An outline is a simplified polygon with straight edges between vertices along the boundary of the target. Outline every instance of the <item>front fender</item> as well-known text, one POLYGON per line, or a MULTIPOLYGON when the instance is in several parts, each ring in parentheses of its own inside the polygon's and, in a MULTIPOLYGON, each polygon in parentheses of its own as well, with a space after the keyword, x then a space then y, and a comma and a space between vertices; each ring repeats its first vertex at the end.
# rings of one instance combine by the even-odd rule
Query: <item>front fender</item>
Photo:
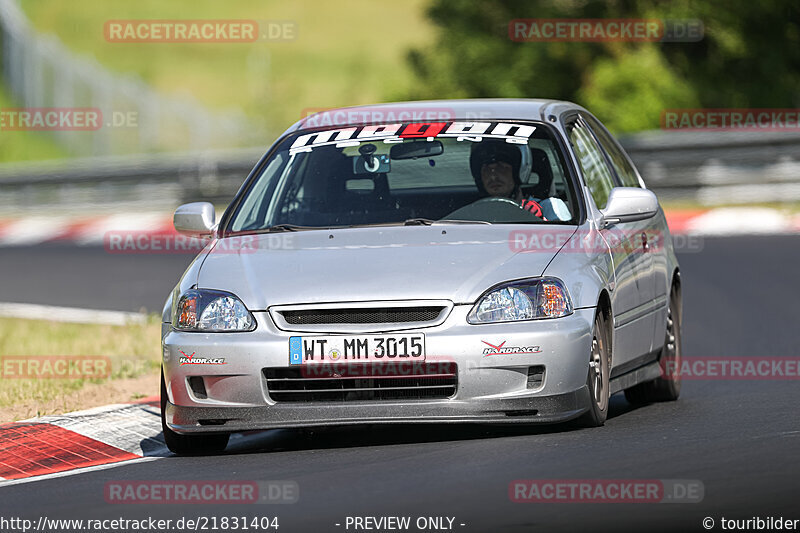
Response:
POLYGON ((543 275, 557 277, 564 282, 568 290, 575 308, 591 308, 596 307, 600 293, 604 289, 613 295, 614 283, 614 269, 611 251, 606 241, 598 230, 587 224, 580 227, 560 250, 547 267, 543 275))

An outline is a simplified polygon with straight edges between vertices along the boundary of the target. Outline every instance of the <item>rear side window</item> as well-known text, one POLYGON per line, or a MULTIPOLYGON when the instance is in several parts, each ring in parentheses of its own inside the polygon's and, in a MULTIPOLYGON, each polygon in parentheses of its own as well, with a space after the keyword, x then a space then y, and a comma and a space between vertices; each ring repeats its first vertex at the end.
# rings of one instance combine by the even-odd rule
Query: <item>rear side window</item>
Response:
POLYGON ((585 119, 595 134, 600 144, 607 154, 623 186, 628 187, 641 187, 642 185, 636 172, 618 144, 605 129, 595 120, 590 117, 585 117, 585 119))
POLYGON ((606 207, 609 194, 615 185, 612 173, 599 146, 582 120, 578 120, 573 126, 569 133, 569 139, 576 155, 590 193, 598 209, 602 209, 606 207))

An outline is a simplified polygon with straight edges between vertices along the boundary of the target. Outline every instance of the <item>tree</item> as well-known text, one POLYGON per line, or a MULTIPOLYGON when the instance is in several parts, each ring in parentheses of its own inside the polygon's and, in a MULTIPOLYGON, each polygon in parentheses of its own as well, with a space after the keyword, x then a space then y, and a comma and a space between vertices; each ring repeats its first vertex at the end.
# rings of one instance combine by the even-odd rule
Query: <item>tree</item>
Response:
POLYGON ((769 0, 759 3, 737 0, 719 2, 636 0, 604 2, 580 1, 499 0, 495 1, 433 0, 427 12, 439 31, 433 46, 410 50, 408 57, 417 79, 409 98, 506 97, 535 97, 571 100, 590 108, 616 132, 658 128, 663 109, 699 107, 794 107, 800 99, 800 3, 789 0, 769 0), (676 20, 699 19, 705 27, 704 39, 695 42, 514 42, 508 37, 508 22, 518 18, 604 19, 611 18, 676 20))

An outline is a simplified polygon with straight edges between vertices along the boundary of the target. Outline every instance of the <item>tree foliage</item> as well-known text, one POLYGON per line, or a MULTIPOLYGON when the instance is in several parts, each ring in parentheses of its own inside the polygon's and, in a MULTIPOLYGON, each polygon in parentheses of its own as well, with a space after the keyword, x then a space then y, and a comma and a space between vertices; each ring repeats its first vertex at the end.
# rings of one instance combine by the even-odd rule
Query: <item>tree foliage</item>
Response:
POLYGON ((412 49, 407 56, 417 78, 409 98, 533 97, 572 100, 589 108, 617 132, 658 128, 663 109, 699 107, 716 108, 744 107, 755 108, 786 108, 800 105, 800 3, 796 0, 752 0, 706 1, 613 0, 609 2, 570 0, 547 1, 535 0, 432 0, 427 14, 439 30, 432 47, 412 49), (694 18, 704 23, 704 38, 696 42, 514 42, 508 36, 509 21, 519 18, 601 19, 606 18, 677 20, 694 18))

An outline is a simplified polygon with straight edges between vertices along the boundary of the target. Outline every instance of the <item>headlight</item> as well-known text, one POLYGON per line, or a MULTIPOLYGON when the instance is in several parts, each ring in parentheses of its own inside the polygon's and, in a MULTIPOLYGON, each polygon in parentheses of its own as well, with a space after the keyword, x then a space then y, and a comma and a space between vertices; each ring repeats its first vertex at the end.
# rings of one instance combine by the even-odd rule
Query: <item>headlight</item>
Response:
POLYGON ((573 312, 572 304, 568 293, 562 281, 556 278, 546 277, 506 283, 490 290, 480 298, 468 315, 467 319, 470 324, 477 324, 563 317, 573 312))
POLYGON ((256 323, 254 318, 241 301, 234 294, 222 291, 203 289, 192 289, 185 292, 179 300, 174 313, 172 325, 176 330, 202 332, 234 332, 251 331, 255 329, 256 323))

